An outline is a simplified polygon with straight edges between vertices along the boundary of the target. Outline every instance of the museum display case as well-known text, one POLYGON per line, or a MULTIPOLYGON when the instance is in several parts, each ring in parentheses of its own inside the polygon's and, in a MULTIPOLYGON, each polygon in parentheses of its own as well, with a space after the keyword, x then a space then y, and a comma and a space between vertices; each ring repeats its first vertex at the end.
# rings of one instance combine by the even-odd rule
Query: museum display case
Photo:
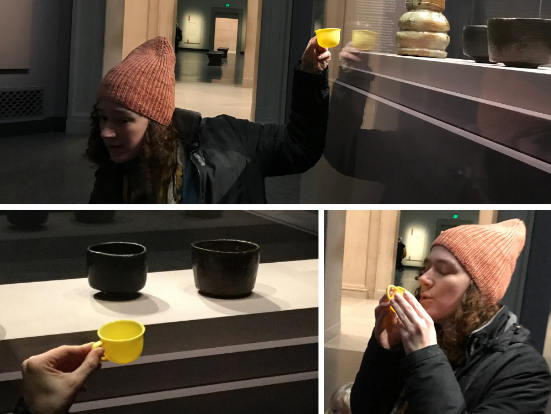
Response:
POLYGON ((327 203, 539 203, 551 201, 551 195, 545 189, 551 184, 551 108, 548 97, 551 91, 551 31, 543 29, 551 23, 551 1, 470 0, 465 2, 408 0, 349 0, 345 1, 327 0, 324 27, 342 28, 341 44, 330 51, 334 54, 330 66, 331 103, 325 155, 302 183, 311 185, 311 190, 303 192, 301 201, 327 203), (400 43, 425 45, 425 53, 409 53, 417 56, 400 56, 400 43), (359 44, 354 39, 361 30, 372 32, 371 45, 359 44), (413 22, 403 16, 420 11, 433 16, 413 22), (445 51, 446 57, 440 53, 429 53, 429 45, 445 51), (443 49, 444 37, 449 35, 449 45, 443 49), (444 20, 449 23, 449 32, 444 25, 444 20))

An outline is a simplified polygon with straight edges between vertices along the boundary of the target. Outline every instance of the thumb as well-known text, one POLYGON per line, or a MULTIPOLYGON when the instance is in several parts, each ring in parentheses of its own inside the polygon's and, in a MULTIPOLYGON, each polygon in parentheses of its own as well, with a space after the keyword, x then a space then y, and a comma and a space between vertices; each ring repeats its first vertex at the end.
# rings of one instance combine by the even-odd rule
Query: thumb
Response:
POLYGON ((104 354, 104 349, 100 347, 96 349, 89 352, 85 359, 82 363, 72 374, 76 383, 77 388, 81 388, 84 384, 90 374, 101 367, 101 358, 104 354))

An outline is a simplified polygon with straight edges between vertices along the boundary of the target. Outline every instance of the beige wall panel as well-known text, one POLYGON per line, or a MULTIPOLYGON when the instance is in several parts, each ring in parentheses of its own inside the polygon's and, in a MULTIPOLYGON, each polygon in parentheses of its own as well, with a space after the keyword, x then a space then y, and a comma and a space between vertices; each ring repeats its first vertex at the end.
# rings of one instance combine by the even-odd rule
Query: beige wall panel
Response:
POLYGON ((135 48, 150 39, 160 36, 166 37, 173 47, 175 39, 176 0, 107 0, 104 57, 104 75, 111 68, 125 58, 135 48))
POLYGON ((378 263, 381 228, 382 211, 378 210, 373 210, 371 213, 369 232, 368 248, 366 254, 366 275, 365 277, 367 293, 367 298, 373 299, 373 296, 375 291, 378 263))
MULTIPOLYGON (((252 60, 254 63, 254 73, 251 81, 249 81, 248 73, 246 77, 244 72, 243 86, 248 86, 252 82, 253 91, 252 92, 251 115, 251 121, 255 120, 256 99, 257 89, 258 67, 259 46, 260 42, 262 9, 262 0, 258 0, 256 11, 254 12, 248 9, 247 26, 246 35, 253 31, 249 25, 249 15, 256 13, 256 32, 254 35, 253 44, 249 47, 249 51, 254 49, 254 57, 248 57, 245 52, 245 67, 247 67, 247 61, 252 60)), ((252 2, 257 0, 249 0, 248 5, 252 2)))
POLYGON ((214 46, 214 50, 216 50, 220 47, 225 47, 229 48, 229 52, 236 52, 238 29, 238 19, 222 18, 216 18, 215 29, 214 46))
POLYGON ((151 38, 158 36, 162 36, 166 38, 171 44, 174 49, 175 41, 175 35, 177 0, 155 0, 159 2, 158 7, 157 22, 158 20, 157 29, 157 33, 153 36, 151 38))
POLYGON ((370 221, 371 211, 356 211, 348 210, 346 218, 346 225, 344 258, 343 273, 343 288, 354 290, 366 291, 366 268, 370 221))
POLYGON ((147 26, 147 39, 151 39, 157 37, 159 32, 159 22, 160 18, 159 13, 160 0, 149 0, 149 6, 147 26))
POLYGON ((149 13, 149 0, 126 0, 124 18, 123 49, 123 59, 134 49, 146 41, 148 33, 147 29, 147 25, 149 13))
POLYGON ((480 210, 479 219, 479 224, 492 224, 497 222, 498 210, 480 210))
POLYGON ((104 45, 103 76, 114 66, 122 60, 124 25, 125 6, 126 0, 107 0, 106 5, 106 13, 105 28, 104 45))
POLYGON ((242 87, 252 87, 257 59, 257 49, 258 35, 260 31, 259 17, 260 11, 259 4, 259 0, 249 0, 247 4, 246 40, 245 41, 243 79, 242 87))

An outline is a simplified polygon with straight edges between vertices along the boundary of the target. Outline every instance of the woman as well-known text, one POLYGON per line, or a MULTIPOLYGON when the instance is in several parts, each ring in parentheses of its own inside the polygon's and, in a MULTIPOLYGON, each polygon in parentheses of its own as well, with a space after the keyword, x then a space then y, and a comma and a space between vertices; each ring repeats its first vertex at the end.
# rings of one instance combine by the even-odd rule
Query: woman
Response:
POLYGON ((551 388, 551 376, 545 359, 529 344, 529 331, 518 324, 516 316, 499 303, 509 284, 518 257, 524 245, 526 230, 523 221, 516 219, 492 225, 468 225, 456 227, 443 232, 434 242, 419 280, 420 286, 415 297, 408 292, 402 298, 399 294, 389 302, 382 298, 375 311, 376 325, 366 351, 351 394, 352 413, 386 414, 395 413, 449 414, 484 413, 544 413, 551 388), (397 314, 389 311, 391 305, 397 314))
POLYGON ((158 37, 144 43, 129 54, 124 60, 109 71, 99 87, 97 103, 92 114, 92 129, 86 152, 88 159, 97 166, 95 185, 90 198, 91 203, 266 203, 264 177, 300 173, 312 167, 323 154, 327 124, 329 92, 327 70, 330 52, 318 45, 315 37, 310 40, 301 60, 295 68, 290 123, 285 126, 269 124, 263 125, 225 115, 202 119, 199 113, 175 108, 175 55, 172 47, 165 38, 158 37))

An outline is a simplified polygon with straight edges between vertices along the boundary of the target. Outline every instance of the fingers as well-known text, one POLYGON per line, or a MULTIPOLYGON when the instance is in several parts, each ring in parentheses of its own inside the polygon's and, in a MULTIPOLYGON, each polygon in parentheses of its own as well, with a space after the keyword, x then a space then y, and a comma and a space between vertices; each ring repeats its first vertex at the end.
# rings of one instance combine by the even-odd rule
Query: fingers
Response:
POLYGON ((91 373, 101 368, 101 358, 104 354, 104 349, 100 347, 89 352, 85 359, 79 367, 71 374, 75 382, 75 388, 80 389, 84 384, 84 383, 91 373))
POLYGON ((396 294, 390 302, 396 313, 404 325, 409 326, 414 323, 419 317, 411 305, 404 299, 402 295, 396 294))
POLYGON ((48 358, 54 368, 64 373, 72 372, 80 366, 90 352, 92 347, 92 343, 88 343, 80 346, 63 346, 50 351, 45 354, 48 358))
POLYGON ((389 310, 390 304, 390 302, 380 302, 380 303, 375 309, 375 318, 376 318, 384 312, 389 310))
POLYGON ((331 52, 327 51, 318 56, 318 60, 322 60, 326 59, 330 60, 331 58, 331 52))
POLYGON ((386 294, 386 291, 381 298, 379 302, 379 304, 385 303, 389 302, 389 300, 386 294))
POLYGON ((405 298, 410 304, 416 312, 418 316, 427 321, 433 322, 433 320, 420 303, 410 292, 405 292, 404 298, 405 296, 405 298))

